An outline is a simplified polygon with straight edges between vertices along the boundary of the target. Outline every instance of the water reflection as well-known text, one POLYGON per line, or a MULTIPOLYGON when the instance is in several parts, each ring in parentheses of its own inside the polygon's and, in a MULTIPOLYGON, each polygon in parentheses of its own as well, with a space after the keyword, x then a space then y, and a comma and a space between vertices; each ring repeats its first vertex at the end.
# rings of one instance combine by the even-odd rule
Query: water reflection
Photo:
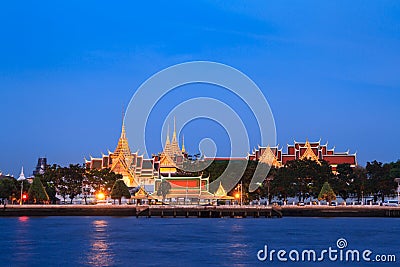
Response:
POLYGON ((34 243, 31 237, 31 224, 29 216, 20 216, 15 226, 15 232, 13 236, 15 238, 11 246, 15 248, 12 250, 13 258, 17 264, 21 263, 24 265, 29 262, 32 258, 33 254, 33 247, 34 243))
POLYGON ((114 254, 110 247, 109 240, 109 236, 107 230, 108 222, 104 220, 95 220, 92 224, 93 227, 90 238, 91 245, 90 246, 90 250, 88 254, 87 263, 92 266, 110 266, 114 264, 114 254))
MULTIPOLYGON (((230 258, 236 263, 246 262, 246 259, 247 261, 249 256, 248 253, 248 240, 246 240, 246 235, 247 237, 246 231, 250 231, 244 227, 240 221, 237 221, 237 222, 230 226, 230 233, 228 236, 228 249, 230 258)), ((236 264, 235 266, 241 266, 240 264, 236 264)))
POLYGON ((28 222, 29 218, 28 216, 20 216, 19 218, 18 216, 18 221, 22 223, 24 223, 28 222))

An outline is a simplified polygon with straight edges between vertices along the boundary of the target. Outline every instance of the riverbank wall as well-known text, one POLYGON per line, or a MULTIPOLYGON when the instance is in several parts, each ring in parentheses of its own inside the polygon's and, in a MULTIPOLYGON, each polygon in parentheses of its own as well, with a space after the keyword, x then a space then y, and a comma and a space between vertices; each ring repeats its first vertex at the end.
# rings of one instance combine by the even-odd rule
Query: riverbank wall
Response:
POLYGON ((124 205, 21 205, 9 205, 0 207, 0 217, 11 216, 123 216, 173 218, 179 217, 192 218, 268 218, 295 217, 395 217, 400 218, 400 207, 362 206, 339 206, 335 207, 325 206, 284 206, 280 207, 260 206, 172 206, 168 205, 146 206, 124 205))

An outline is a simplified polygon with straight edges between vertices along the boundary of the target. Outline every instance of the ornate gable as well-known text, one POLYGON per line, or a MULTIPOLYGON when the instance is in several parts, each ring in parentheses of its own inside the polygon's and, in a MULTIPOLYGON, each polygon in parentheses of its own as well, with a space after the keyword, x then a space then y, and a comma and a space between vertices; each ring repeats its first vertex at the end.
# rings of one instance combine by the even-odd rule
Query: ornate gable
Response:
POLYGON ((318 162, 319 164, 319 159, 317 155, 314 153, 308 140, 307 139, 304 148, 306 148, 306 150, 300 158, 301 160, 306 159, 310 159, 318 162))
POLYGON ((169 155, 164 152, 163 152, 160 157, 160 166, 163 167, 175 167, 175 163, 174 162, 169 155))
POLYGON ((263 153, 259 159, 259 161, 268 165, 276 167, 280 167, 281 165, 277 158, 271 149, 270 146, 268 146, 263 153))
POLYGON ((217 190, 214 194, 214 196, 221 197, 223 197, 227 195, 227 194, 224 188, 223 187, 221 181, 220 184, 217 190))

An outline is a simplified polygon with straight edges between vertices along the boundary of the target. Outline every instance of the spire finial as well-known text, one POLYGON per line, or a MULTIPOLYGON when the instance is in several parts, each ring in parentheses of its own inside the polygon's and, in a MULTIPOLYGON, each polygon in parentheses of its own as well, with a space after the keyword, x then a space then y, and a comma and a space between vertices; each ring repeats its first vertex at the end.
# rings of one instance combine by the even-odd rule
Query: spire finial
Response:
POLYGON ((21 181, 22 181, 26 179, 25 175, 24 174, 24 170, 23 166, 22 166, 20 175, 18 179, 16 180, 21 181))
POLYGON ((174 115, 174 124, 173 137, 173 141, 176 140, 176 119, 174 115))
POLYGON ((184 140, 184 136, 182 133, 182 151, 184 154, 185 150, 184 140))
POLYGON ((122 111, 121 115, 122 113, 122 125, 124 126, 125 112, 124 104, 122 104, 122 108, 121 113, 122 111))
POLYGON ((170 127, 168 123, 167 130, 166 144, 169 144, 170 142, 169 131, 170 133, 170 127))
POLYGON ((124 117, 125 119, 125 114, 124 105, 122 105, 122 127, 121 134, 121 138, 125 139, 126 138, 125 123, 124 117))

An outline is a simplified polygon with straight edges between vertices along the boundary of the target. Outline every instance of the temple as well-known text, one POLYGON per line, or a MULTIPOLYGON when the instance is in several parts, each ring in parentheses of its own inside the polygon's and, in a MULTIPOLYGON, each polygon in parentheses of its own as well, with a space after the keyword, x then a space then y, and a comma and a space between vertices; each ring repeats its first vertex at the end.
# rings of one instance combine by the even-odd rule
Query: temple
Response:
POLYGON ((116 148, 114 152, 108 151, 108 155, 103 154, 101 158, 95 158, 91 157, 89 161, 85 159, 85 165, 86 169, 101 169, 108 168, 114 172, 122 175, 124 181, 128 187, 136 187, 140 186, 145 187, 146 190, 150 191, 154 191, 154 182, 159 176, 159 162, 154 159, 145 159, 143 155, 139 155, 138 152, 132 153, 129 146, 124 123, 123 123, 120 137, 116 148))
MULTIPOLYGON (((89 161, 85 159, 85 165, 86 169, 103 169, 108 168, 112 171, 122 175, 124 181, 128 187, 137 189, 135 199, 147 198, 160 199, 160 185, 166 181, 170 187, 165 197, 173 201, 187 200, 191 202, 195 201, 214 200, 222 199, 227 200, 233 199, 227 193, 221 183, 214 193, 210 192, 210 186, 209 177, 204 177, 201 175, 197 175, 184 170, 183 166, 190 158, 186 151, 183 137, 181 149, 178 142, 175 119, 174 124, 172 139, 170 139, 169 127, 167 133, 165 145, 162 152, 154 156, 150 159, 146 159, 143 155, 139 155, 138 152, 132 153, 128 143, 124 123, 122 123, 121 134, 114 152, 108 151, 108 154, 98 158, 91 157, 89 161)), ((214 160, 215 161, 238 160, 242 161, 252 160, 262 162, 278 168, 283 166, 289 161, 293 160, 310 159, 318 162, 325 161, 329 163, 334 173, 339 164, 346 163, 353 167, 357 166, 356 155, 348 152, 335 152, 333 148, 329 150, 327 144, 323 145, 319 142, 310 142, 307 140, 304 142, 296 142, 292 145, 287 145, 287 152, 283 153, 282 148, 269 146, 256 149, 246 158, 206 158, 203 154, 202 161, 214 160)))
POLYGON ((187 156, 185 149, 184 143, 184 139, 182 139, 182 150, 180 147, 177 139, 176 126, 175 117, 174 120, 174 126, 172 138, 170 142, 169 130, 169 126, 166 138, 165 145, 162 152, 153 158, 155 160, 160 162, 160 174, 163 175, 175 174, 180 168, 181 170, 183 166, 184 160, 187 156))
POLYGON ((185 150, 184 142, 182 139, 182 150, 179 145, 176 131, 175 120, 172 140, 170 139, 168 131, 164 148, 162 152, 150 159, 146 159, 137 152, 132 153, 129 146, 124 123, 123 123, 120 137, 116 148, 113 153, 109 151, 107 156, 103 154, 101 158, 95 158, 91 157, 89 161, 85 159, 85 165, 86 169, 101 169, 108 168, 112 171, 122 175, 125 183, 129 187, 138 189, 133 199, 160 199, 159 190, 161 183, 165 181, 169 183, 170 188, 166 197, 172 201, 183 201, 197 202, 215 199, 230 199, 221 184, 216 195, 209 192, 209 177, 193 176, 182 171, 183 164, 187 154, 185 150))
POLYGON ((176 129, 176 123, 174 117, 174 127, 171 141, 168 128, 165 144, 163 151, 153 158, 155 161, 159 161, 159 171, 160 175, 158 179, 155 180, 155 191, 152 195, 154 196, 159 194, 159 189, 162 182, 167 181, 170 186, 170 190, 165 198, 177 201, 184 199, 185 201, 189 200, 192 202, 207 199, 213 199, 214 195, 209 192, 209 177, 195 176, 190 176, 186 173, 182 171, 183 164, 188 155, 187 155, 184 144, 184 140, 182 137, 182 150, 179 146, 176 129))
POLYGON ((330 165, 333 172, 336 172, 337 165, 345 163, 350 164, 351 167, 356 167, 357 163, 356 154, 350 154, 349 151, 345 152, 335 152, 334 148, 328 150, 328 144, 322 145, 320 141, 314 142, 309 142, 307 139, 306 142, 296 142, 295 140, 293 145, 287 145, 287 152, 283 153, 281 148, 280 150, 278 146, 274 147, 266 146, 268 147, 260 147, 254 150, 252 154, 248 155, 248 159, 262 162, 276 167, 280 167, 284 165, 289 161, 293 160, 310 159, 319 162, 322 160, 327 161, 330 165))

